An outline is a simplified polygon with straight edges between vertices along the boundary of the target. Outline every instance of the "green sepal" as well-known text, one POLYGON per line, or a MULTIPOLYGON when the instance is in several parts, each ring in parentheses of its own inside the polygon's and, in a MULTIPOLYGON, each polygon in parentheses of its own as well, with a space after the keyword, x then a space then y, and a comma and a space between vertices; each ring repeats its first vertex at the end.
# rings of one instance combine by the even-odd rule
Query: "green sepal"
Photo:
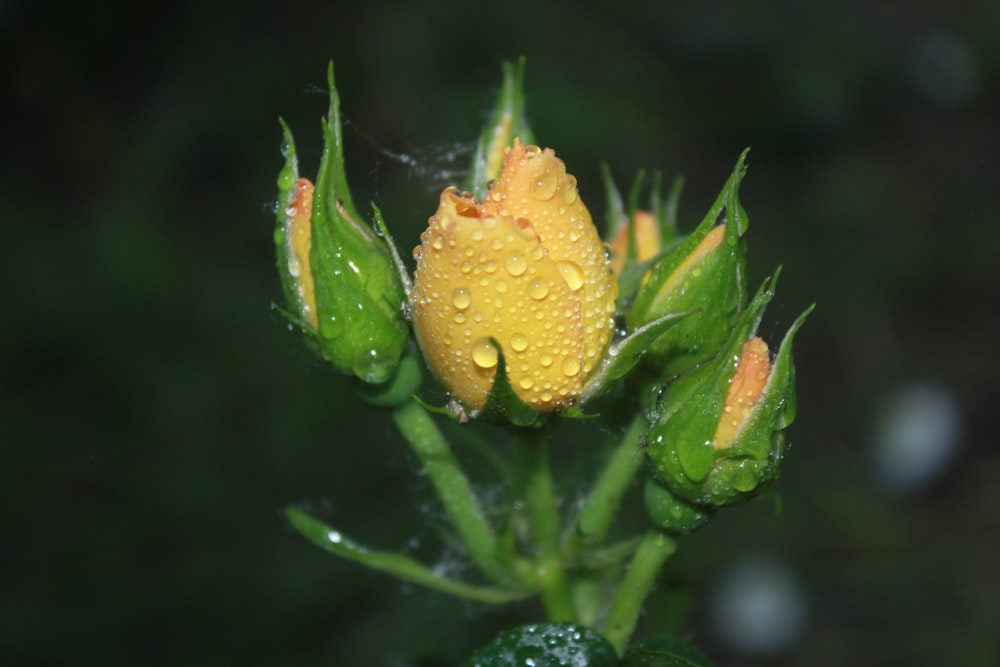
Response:
POLYGON ((639 362, 653 341, 660 337, 665 331, 692 313, 672 313, 664 316, 645 325, 619 341, 612 343, 598 367, 594 371, 581 397, 581 402, 585 402, 601 394, 630 372, 639 362))
POLYGON ((330 115, 323 121, 324 147, 313 195, 311 261, 313 272, 319 327, 316 339, 324 358, 341 371, 355 375, 365 382, 378 384, 387 381, 392 376, 409 340, 409 332, 403 312, 406 294, 389 245, 358 215, 347 186, 344 166, 338 96, 335 88, 331 63, 329 70, 330 96, 330 115))
POLYGON ((628 218, 622 197, 615 184, 610 167, 606 162, 601 164, 601 179, 605 190, 606 202, 605 216, 606 234, 603 241, 609 244, 616 238, 622 226, 628 222, 628 218))
POLYGON ((700 314, 689 318, 653 344, 649 359, 665 371, 677 374, 687 371, 715 356, 725 341, 732 324, 744 307, 746 274, 745 262, 746 248, 744 237, 748 224, 746 213, 739 202, 738 189, 746 172, 744 151, 713 205, 698 227, 688 236, 662 254, 650 271, 646 283, 640 287, 626 318, 627 327, 633 330, 667 313, 680 311, 697 310, 700 314), (720 221, 726 224, 723 241, 680 274, 674 275, 720 221))
POLYGON ((498 357, 496 370, 493 383, 484 406, 473 416, 493 421, 506 422, 521 427, 540 427, 548 421, 548 415, 542 413, 522 401, 510 384, 508 376, 502 347, 496 339, 490 338, 491 343, 497 351, 498 357))
POLYGON ((664 635, 643 640, 634 644, 627 649, 622 659, 620 667, 711 667, 711 663, 687 641, 676 636, 664 635))
POLYGON ((397 407, 412 399, 421 386, 423 378, 423 363, 418 353, 411 349, 401 359, 393 375, 384 382, 376 384, 362 384, 359 388, 358 393, 367 403, 378 407, 397 407))
POLYGON ((465 188, 481 201, 488 191, 488 183, 498 177, 503 157, 503 150, 512 145, 515 138, 520 137, 522 142, 529 145, 536 142, 525 115, 524 76, 526 60, 522 55, 516 63, 504 62, 502 66, 503 72, 503 79, 500 92, 489 121, 483 128, 465 188))
POLYGON ((651 521, 660 529, 672 535, 686 535, 703 526, 713 517, 714 509, 696 506, 677 497, 665 486, 656 479, 651 477, 646 480, 644 488, 644 503, 651 521))
POLYGON ((462 667, 510 667, 516 665, 534 665, 538 667, 615 667, 620 663, 614 648, 603 636, 585 626, 568 623, 547 623, 521 626, 504 632, 488 644, 476 651, 470 659, 463 663, 462 667))
POLYGON ((276 220, 274 239, 276 250, 278 271, 286 306, 280 312, 310 337, 315 333, 304 317, 305 306, 299 288, 297 274, 302 270, 295 255, 290 236, 288 209, 295 197, 297 183, 299 176, 296 149, 292 133, 283 119, 278 118, 282 129, 282 151, 285 161, 277 179, 278 197, 275 208, 276 220))

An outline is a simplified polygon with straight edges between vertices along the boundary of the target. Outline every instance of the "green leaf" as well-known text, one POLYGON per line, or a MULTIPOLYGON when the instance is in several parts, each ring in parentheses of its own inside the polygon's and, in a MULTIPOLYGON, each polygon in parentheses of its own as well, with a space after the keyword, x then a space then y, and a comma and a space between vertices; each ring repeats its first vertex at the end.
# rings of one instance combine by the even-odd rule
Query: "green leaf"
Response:
POLYGON ((475 653, 469 660, 463 663, 463 667, 507 667, 529 665, 536 667, 616 667, 619 663, 615 650, 603 636, 584 626, 566 623, 552 623, 521 626, 505 632, 475 653))
POLYGON ((711 667, 711 663, 685 640, 674 636, 660 636, 639 642, 629 648, 623 657, 620 667, 711 667))

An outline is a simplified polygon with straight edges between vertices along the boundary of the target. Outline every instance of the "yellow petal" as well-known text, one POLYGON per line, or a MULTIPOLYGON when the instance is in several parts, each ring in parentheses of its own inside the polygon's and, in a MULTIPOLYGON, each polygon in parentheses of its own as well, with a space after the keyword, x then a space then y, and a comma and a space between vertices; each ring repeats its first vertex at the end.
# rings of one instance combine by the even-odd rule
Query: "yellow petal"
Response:
POLYGON ((715 449, 728 448, 736 436, 751 415, 754 407, 759 400, 767 383, 770 373, 770 362, 767 344, 758 336, 744 344, 741 356, 729 387, 722 414, 713 440, 715 449))
POLYGON ((295 191, 286 211, 291 253, 288 260, 292 274, 296 276, 296 288, 301 306, 301 314, 305 316, 313 329, 318 329, 318 317, 316 305, 314 282, 310 259, 311 237, 311 217, 314 186, 308 179, 301 178, 296 181, 295 191))
POLYGON ((611 273, 605 247, 578 192, 576 178, 566 172, 565 164, 556 157, 553 150, 524 145, 516 138, 513 146, 508 150, 500 176, 491 187, 480 208, 483 216, 501 216, 530 221, 549 259, 557 264, 565 283, 578 295, 583 329, 584 357, 581 361, 582 373, 587 374, 596 363, 609 343, 613 330, 614 299, 617 295, 617 283, 611 273))

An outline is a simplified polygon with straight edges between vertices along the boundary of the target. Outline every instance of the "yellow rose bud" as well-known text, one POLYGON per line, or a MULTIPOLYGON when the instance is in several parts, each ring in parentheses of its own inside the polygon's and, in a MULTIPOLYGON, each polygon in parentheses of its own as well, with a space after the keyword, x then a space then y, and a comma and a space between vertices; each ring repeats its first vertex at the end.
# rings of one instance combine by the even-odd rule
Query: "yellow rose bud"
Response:
POLYGON ((767 344, 760 337, 755 337, 745 343, 725 399, 722 413, 713 438, 714 449, 728 448, 742 427, 749 419, 755 406, 762 395, 770 375, 770 361, 767 344))
POLYGON ((421 237, 421 246, 414 251, 417 262, 412 298, 414 329, 429 364, 447 390, 462 404, 474 410, 482 408, 493 385, 499 357, 492 340, 501 345, 511 387, 522 401, 541 412, 551 412, 574 403, 585 387, 590 372, 600 360, 611 339, 617 285, 609 269, 604 246, 577 191, 576 181, 552 150, 524 145, 517 139, 507 151, 500 174, 481 203, 451 187, 442 192, 439 208, 421 237))
POLYGON ((632 221, 621 224, 611 243, 612 258, 610 266, 614 275, 620 275, 628 258, 629 234, 630 227, 634 225, 634 235, 636 250, 636 262, 641 263, 650 259, 661 251, 661 233, 659 223, 651 212, 644 210, 637 210, 634 215, 632 221))

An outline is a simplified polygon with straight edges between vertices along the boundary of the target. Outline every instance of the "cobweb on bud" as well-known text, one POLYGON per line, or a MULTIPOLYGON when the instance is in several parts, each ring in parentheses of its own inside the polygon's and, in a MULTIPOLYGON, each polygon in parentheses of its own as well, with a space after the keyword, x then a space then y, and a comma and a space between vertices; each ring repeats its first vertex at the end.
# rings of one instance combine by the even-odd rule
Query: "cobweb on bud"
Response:
MULTIPOLYGON (((393 151, 362 130, 358 125, 342 115, 342 124, 373 147, 382 158, 403 166, 428 192, 435 193, 450 185, 459 185, 466 180, 477 146, 476 141, 434 143, 413 148, 406 152, 393 151)), ((376 177, 381 164, 376 164, 373 173, 376 177)))

